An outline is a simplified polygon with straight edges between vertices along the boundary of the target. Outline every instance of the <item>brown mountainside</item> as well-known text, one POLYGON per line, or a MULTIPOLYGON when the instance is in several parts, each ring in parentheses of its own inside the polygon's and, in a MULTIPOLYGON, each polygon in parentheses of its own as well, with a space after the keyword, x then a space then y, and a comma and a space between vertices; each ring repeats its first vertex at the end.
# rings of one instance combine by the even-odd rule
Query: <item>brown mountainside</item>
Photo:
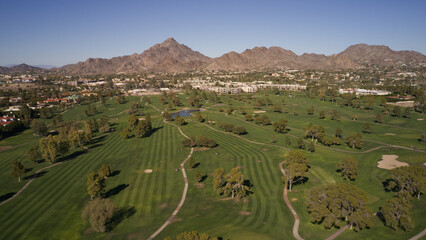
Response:
POLYGON ((153 46, 140 54, 136 54, 108 59, 94 58, 90 58, 83 62, 67 65, 52 71, 60 71, 72 74, 98 74, 121 73, 154 72, 183 72, 191 70, 231 70, 286 69, 352 69, 364 64, 374 64, 382 66, 404 64, 411 64, 426 63, 426 56, 420 53, 412 51, 394 51, 386 46, 359 44, 350 46, 341 53, 328 56, 314 53, 298 55, 291 51, 278 47, 256 47, 252 49, 248 49, 241 53, 231 52, 225 54, 217 58, 210 58, 178 42, 171 37, 162 43, 153 46))

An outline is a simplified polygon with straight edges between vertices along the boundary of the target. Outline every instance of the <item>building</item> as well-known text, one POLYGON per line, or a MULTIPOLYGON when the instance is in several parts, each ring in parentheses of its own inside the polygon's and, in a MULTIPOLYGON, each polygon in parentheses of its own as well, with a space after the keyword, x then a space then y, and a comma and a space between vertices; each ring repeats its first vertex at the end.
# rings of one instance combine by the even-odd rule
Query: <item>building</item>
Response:
POLYGON ((17 119, 14 117, 15 116, 11 117, 7 115, 0 117, 0 126, 3 126, 1 127, 9 125, 11 123, 17 119))

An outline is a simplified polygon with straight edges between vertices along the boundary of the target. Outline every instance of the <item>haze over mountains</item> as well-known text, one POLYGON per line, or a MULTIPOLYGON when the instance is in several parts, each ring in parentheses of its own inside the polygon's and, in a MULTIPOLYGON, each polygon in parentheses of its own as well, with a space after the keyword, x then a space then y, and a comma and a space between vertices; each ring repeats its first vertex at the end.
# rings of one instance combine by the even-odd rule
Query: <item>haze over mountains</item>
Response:
MULTIPOLYGON (((160 44, 156 44, 140 54, 135 54, 108 59, 96 58, 90 58, 85 61, 67 65, 59 68, 50 69, 49 71, 59 72, 67 74, 102 74, 125 73, 154 72, 183 72, 193 70, 206 70, 213 71, 225 70, 229 71, 246 70, 277 69, 353 69, 365 64, 372 64, 383 66, 406 64, 426 64, 426 56, 418 52, 412 51, 393 51, 388 46, 362 44, 352 45, 342 52, 328 56, 321 54, 307 53, 298 55, 291 51, 278 47, 257 47, 243 51, 242 53, 230 52, 216 58, 210 58, 182 44, 179 44, 174 38, 169 38, 160 44)), ((0 73, 5 73, 22 70, 27 71, 44 71, 44 69, 38 68, 31 69, 31 66, 22 64, 8 68, 0 67, 0 73)))

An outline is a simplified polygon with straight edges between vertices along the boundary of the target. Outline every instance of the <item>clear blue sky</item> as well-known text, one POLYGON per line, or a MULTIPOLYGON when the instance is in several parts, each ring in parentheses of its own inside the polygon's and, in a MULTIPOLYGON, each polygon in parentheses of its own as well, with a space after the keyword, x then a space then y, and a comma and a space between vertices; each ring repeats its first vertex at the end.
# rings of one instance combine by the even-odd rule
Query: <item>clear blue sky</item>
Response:
POLYGON ((85 60, 90 57, 98 57, 107 58, 141 52, 171 36, 180 42, 210 57, 216 57, 230 51, 240 52, 255 46, 280 46, 300 54, 307 52, 331 54, 340 52, 350 45, 360 43, 387 45, 395 50, 414 50, 426 54, 426 1, 361 0, 353 1, 340 0, 330 1, 326 0, 258 1, 206 1, 202 0, 192 1, 180 0, 156 1, 62 0, 16 0, 11 1, 1 0, 0 9, 0 65, 21 63, 62 65, 85 60))

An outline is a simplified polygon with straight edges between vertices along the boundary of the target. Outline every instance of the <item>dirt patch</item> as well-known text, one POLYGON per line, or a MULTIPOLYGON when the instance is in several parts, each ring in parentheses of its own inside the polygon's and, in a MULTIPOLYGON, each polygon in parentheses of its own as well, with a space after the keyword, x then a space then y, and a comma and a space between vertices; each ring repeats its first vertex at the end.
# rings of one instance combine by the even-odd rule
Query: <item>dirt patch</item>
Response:
POLYGON ((251 212, 245 211, 240 211, 239 214, 245 216, 250 216, 251 214, 251 212))
POLYGON ((95 232, 91 227, 87 229, 84 231, 84 234, 90 234, 94 232, 95 232))
POLYGON ((258 113, 265 113, 267 111, 261 111, 263 110, 259 111, 254 111, 252 112, 257 114, 258 113))
POLYGON ((393 136, 397 134, 391 133, 385 133, 384 135, 393 136))
POLYGON ((382 155, 382 160, 378 162, 377 168, 378 167, 384 169, 390 170, 399 167, 404 166, 408 166, 408 163, 402 162, 395 160, 400 156, 394 155, 382 155))
POLYGON ((159 206, 161 209, 165 209, 168 205, 167 203, 163 203, 159 206))
POLYGON ((237 169, 242 169, 244 167, 242 166, 236 166, 237 169))
POLYGON ((261 150, 265 151, 269 151, 269 149, 268 148, 264 148, 261 150))
POLYGON ((229 198, 224 198, 218 200, 223 201, 232 200, 232 197, 227 197, 229 198))
POLYGON ((128 235, 128 239, 137 239, 138 238, 138 234, 134 233, 128 235))
POLYGON ((292 198, 291 201, 294 201, 292 202, 299 200, 296 198, 292 198))
POLYGON ((139 121, 142 121, 146 119, 143 117, 138 118, 139 121))
POLYGON ((261 160, 257 160, 258 164, 259 163, 263 162, 261 160))
POLYGON ((175 218, 174 217, 173 222, 180 222, 184 220, 183 218, 175 218))
POLYGON ((419 121, 423 121, 425 119, 421 118, 416 119, 419 121))
POLYGON ((0 152, 8 150, 13 148, 13 146, 0 146, 0 152))
POLYGON ((195 146, 194 151, 205 151, 210 149, 211 148, 203 147, 196 147, 195 146))
POLYGON ((144 172, 147 173, 152 173, 154 171, 151 169, 145 169, 144 172))
POLYGON ((205 184, 201 183, 196 183, 198 184, 194 184, 197 188, 202 189, 200 188, 205 188, 205 184))

